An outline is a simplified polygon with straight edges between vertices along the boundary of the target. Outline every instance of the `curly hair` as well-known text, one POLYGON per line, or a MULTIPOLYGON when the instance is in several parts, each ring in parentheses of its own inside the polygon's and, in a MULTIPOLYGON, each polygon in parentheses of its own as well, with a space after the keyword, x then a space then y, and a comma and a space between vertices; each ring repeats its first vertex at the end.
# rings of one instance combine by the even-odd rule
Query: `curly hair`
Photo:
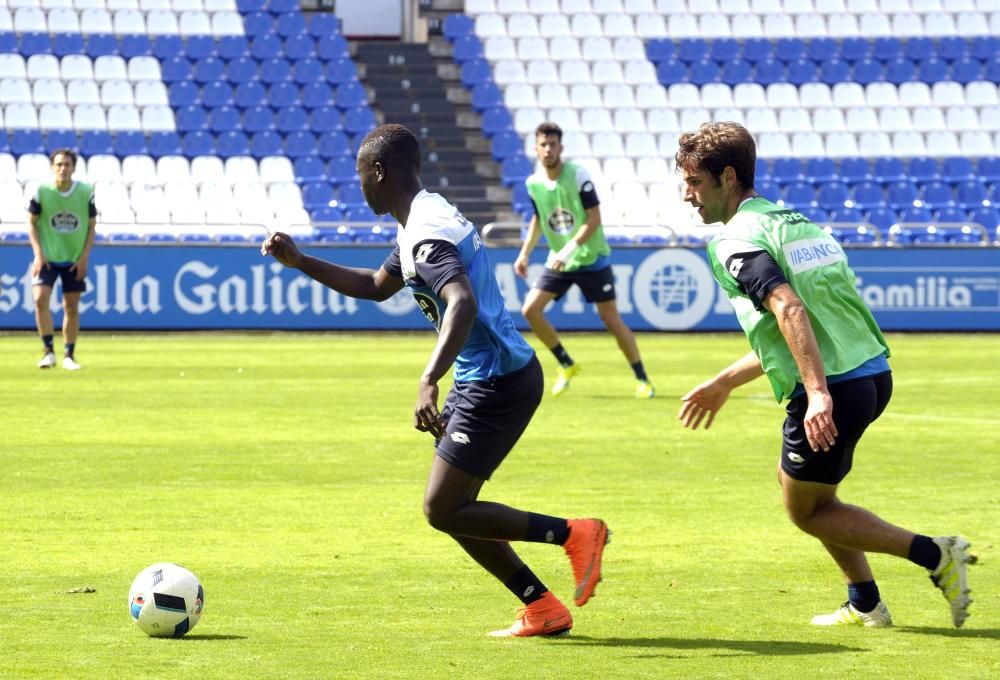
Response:
POLYGON ((414 172, 419 173, 421 165, 421 153, 418 141, 411 131, 403 125, 395 124, 385 124, 371 131, 364 139, 359 147, 359 153, 372 163, 379 162, 385 167, 396 168, 412 168, 414 172))
POLYGON ((725 168, 731 166, 744 189, 753 189, 754 185, 756 162, 756 152, 755 143, 749 131, 740 124, 733 122, 710 122, 702 124, 697 132, 683 134, 679 139, 679 149, 675 156, 677 169, 696 170, 703 169, 711 175, 717 183, 725 168))

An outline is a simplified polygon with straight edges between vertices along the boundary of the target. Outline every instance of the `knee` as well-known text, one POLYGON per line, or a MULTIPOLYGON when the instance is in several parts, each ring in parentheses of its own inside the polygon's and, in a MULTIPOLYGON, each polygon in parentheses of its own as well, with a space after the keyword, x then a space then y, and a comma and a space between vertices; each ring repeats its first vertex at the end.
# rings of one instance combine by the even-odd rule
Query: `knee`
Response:
POLYGON ((800 505, 792 504, 786 505, 786 511, 789 518, 795 526, 807 533, 811 533, 810 529, 816 517, 821 514, 836 501, 831 500, 816 504, 806 505, 800 505))
POLYGON ((530 321, 537 319, 540 312, 540 309, 535 305, 530 302, 527 302, 522 305, 521 312, 522 316, 530 321))
POLYGON ((435 529, 444 533, 450 533, 449 529, 452 527, 452 519, 454 515, 452 508, 448 507, 432 498, 429 498, 424 501, 423 511, 428 524, 435 529))

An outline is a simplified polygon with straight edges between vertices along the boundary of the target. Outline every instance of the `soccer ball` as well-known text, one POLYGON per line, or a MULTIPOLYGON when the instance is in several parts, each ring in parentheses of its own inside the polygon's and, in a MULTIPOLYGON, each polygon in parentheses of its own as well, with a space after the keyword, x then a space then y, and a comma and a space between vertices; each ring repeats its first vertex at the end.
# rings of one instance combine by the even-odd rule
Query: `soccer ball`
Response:
POLYGON ((196 625, 200 619, 204 602, 204 592, 198 578, 190 571, 174 563, 156 563, 141 571, 131 585, 129 596, 129 612, 138 627, 150 636, 159 637, 181 637, 196 625))

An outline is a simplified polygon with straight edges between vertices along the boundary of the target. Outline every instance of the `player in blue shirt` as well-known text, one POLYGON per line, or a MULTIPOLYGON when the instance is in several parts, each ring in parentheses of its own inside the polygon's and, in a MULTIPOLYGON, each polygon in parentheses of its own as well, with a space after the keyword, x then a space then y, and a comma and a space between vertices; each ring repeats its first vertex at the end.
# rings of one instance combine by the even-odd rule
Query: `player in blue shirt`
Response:
POLYGON ((436 346, 420 379, 413 426, 435 437, 436 453, 425 491, 424 512, 431 526, 452 536, 471 557, 503 583, 523 604, 512 627, 490 634, 497 636, 562 635, 573 627, 570 612, 523 563, 510 546, 511 540, 562 544, 571 562, 576 583, 575 602, 580 607, 588 601, 601 577, 601 562, 609 531, 601 519, 570 520, 521 511, 501 504, 477 500, 480 490, 522 434, 540 402, 543 389, 542 369, 532 349, 517 331, 506 309, 485 248, 472 224, 441 196, 424 191, 419 175, 421 154, 416 138, 402 125, 384 125, 371 132, 361 144, 356 164, 365 198, 375 214, 391 214, 399 223, 396 246, 378 270, 347 268, 301 253, 287 233, 273 233, 263 244, 262 251, 342 294, 362 299, 385 300, 407 285, 424 314, 439 331, 436 346), (454 364, 454 384, 439 411, 438 383, 454 364))

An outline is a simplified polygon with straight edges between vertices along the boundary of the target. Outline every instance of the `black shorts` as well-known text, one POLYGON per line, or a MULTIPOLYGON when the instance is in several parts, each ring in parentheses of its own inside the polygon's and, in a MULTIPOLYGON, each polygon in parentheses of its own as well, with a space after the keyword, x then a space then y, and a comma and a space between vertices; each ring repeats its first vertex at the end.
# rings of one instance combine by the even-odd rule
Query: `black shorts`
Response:
POLYGON ((609 266, 599 270, 559 272, 546 268, 534 284, 534 288, 554 294, 556 300, 560 299, 574 283, 579 286, 587 302, 598 303, 615 299, 614 277, 612 268, 609 266))
POLYGON ((83 293, 86 289, 86 280, 77 280, 75 271, 70 270, 74 263, 66 263, 58 264, 48 263, 48 266, 42 268, 38 276, 33 278, 32 284, 46 286, 50 288, 54 287, 56 280, 61 279, 63 293, 73 293, 78 292, 83 293))
POLYGON ((854 449, 867 427, 879 417, 886 407, 892 394, 892 376, 890 371, 878 375, 830 384, 829 389, 833 402, 833 420, 838 432, 834 445, 827 453, 822 450, 815 452, 809 447, 803 422, 808 406, 807 397, 803 395, 792 399, 786 408, 787 416, 783 428, 783 441, 780 467, 792 478, 801 481, 835 484, 839 484, 852 468, 854 449))
POLYGON ((447 424, 445 437, 437 441, 436 454, 447 462, 478 478, 487 480, 512 449, 530 421, 542 398, 544 382, 543 373, 537 357, 533 356, 526 366, 512 373, 481 382, 455 383, 447 396, 441 413, 447 424))

